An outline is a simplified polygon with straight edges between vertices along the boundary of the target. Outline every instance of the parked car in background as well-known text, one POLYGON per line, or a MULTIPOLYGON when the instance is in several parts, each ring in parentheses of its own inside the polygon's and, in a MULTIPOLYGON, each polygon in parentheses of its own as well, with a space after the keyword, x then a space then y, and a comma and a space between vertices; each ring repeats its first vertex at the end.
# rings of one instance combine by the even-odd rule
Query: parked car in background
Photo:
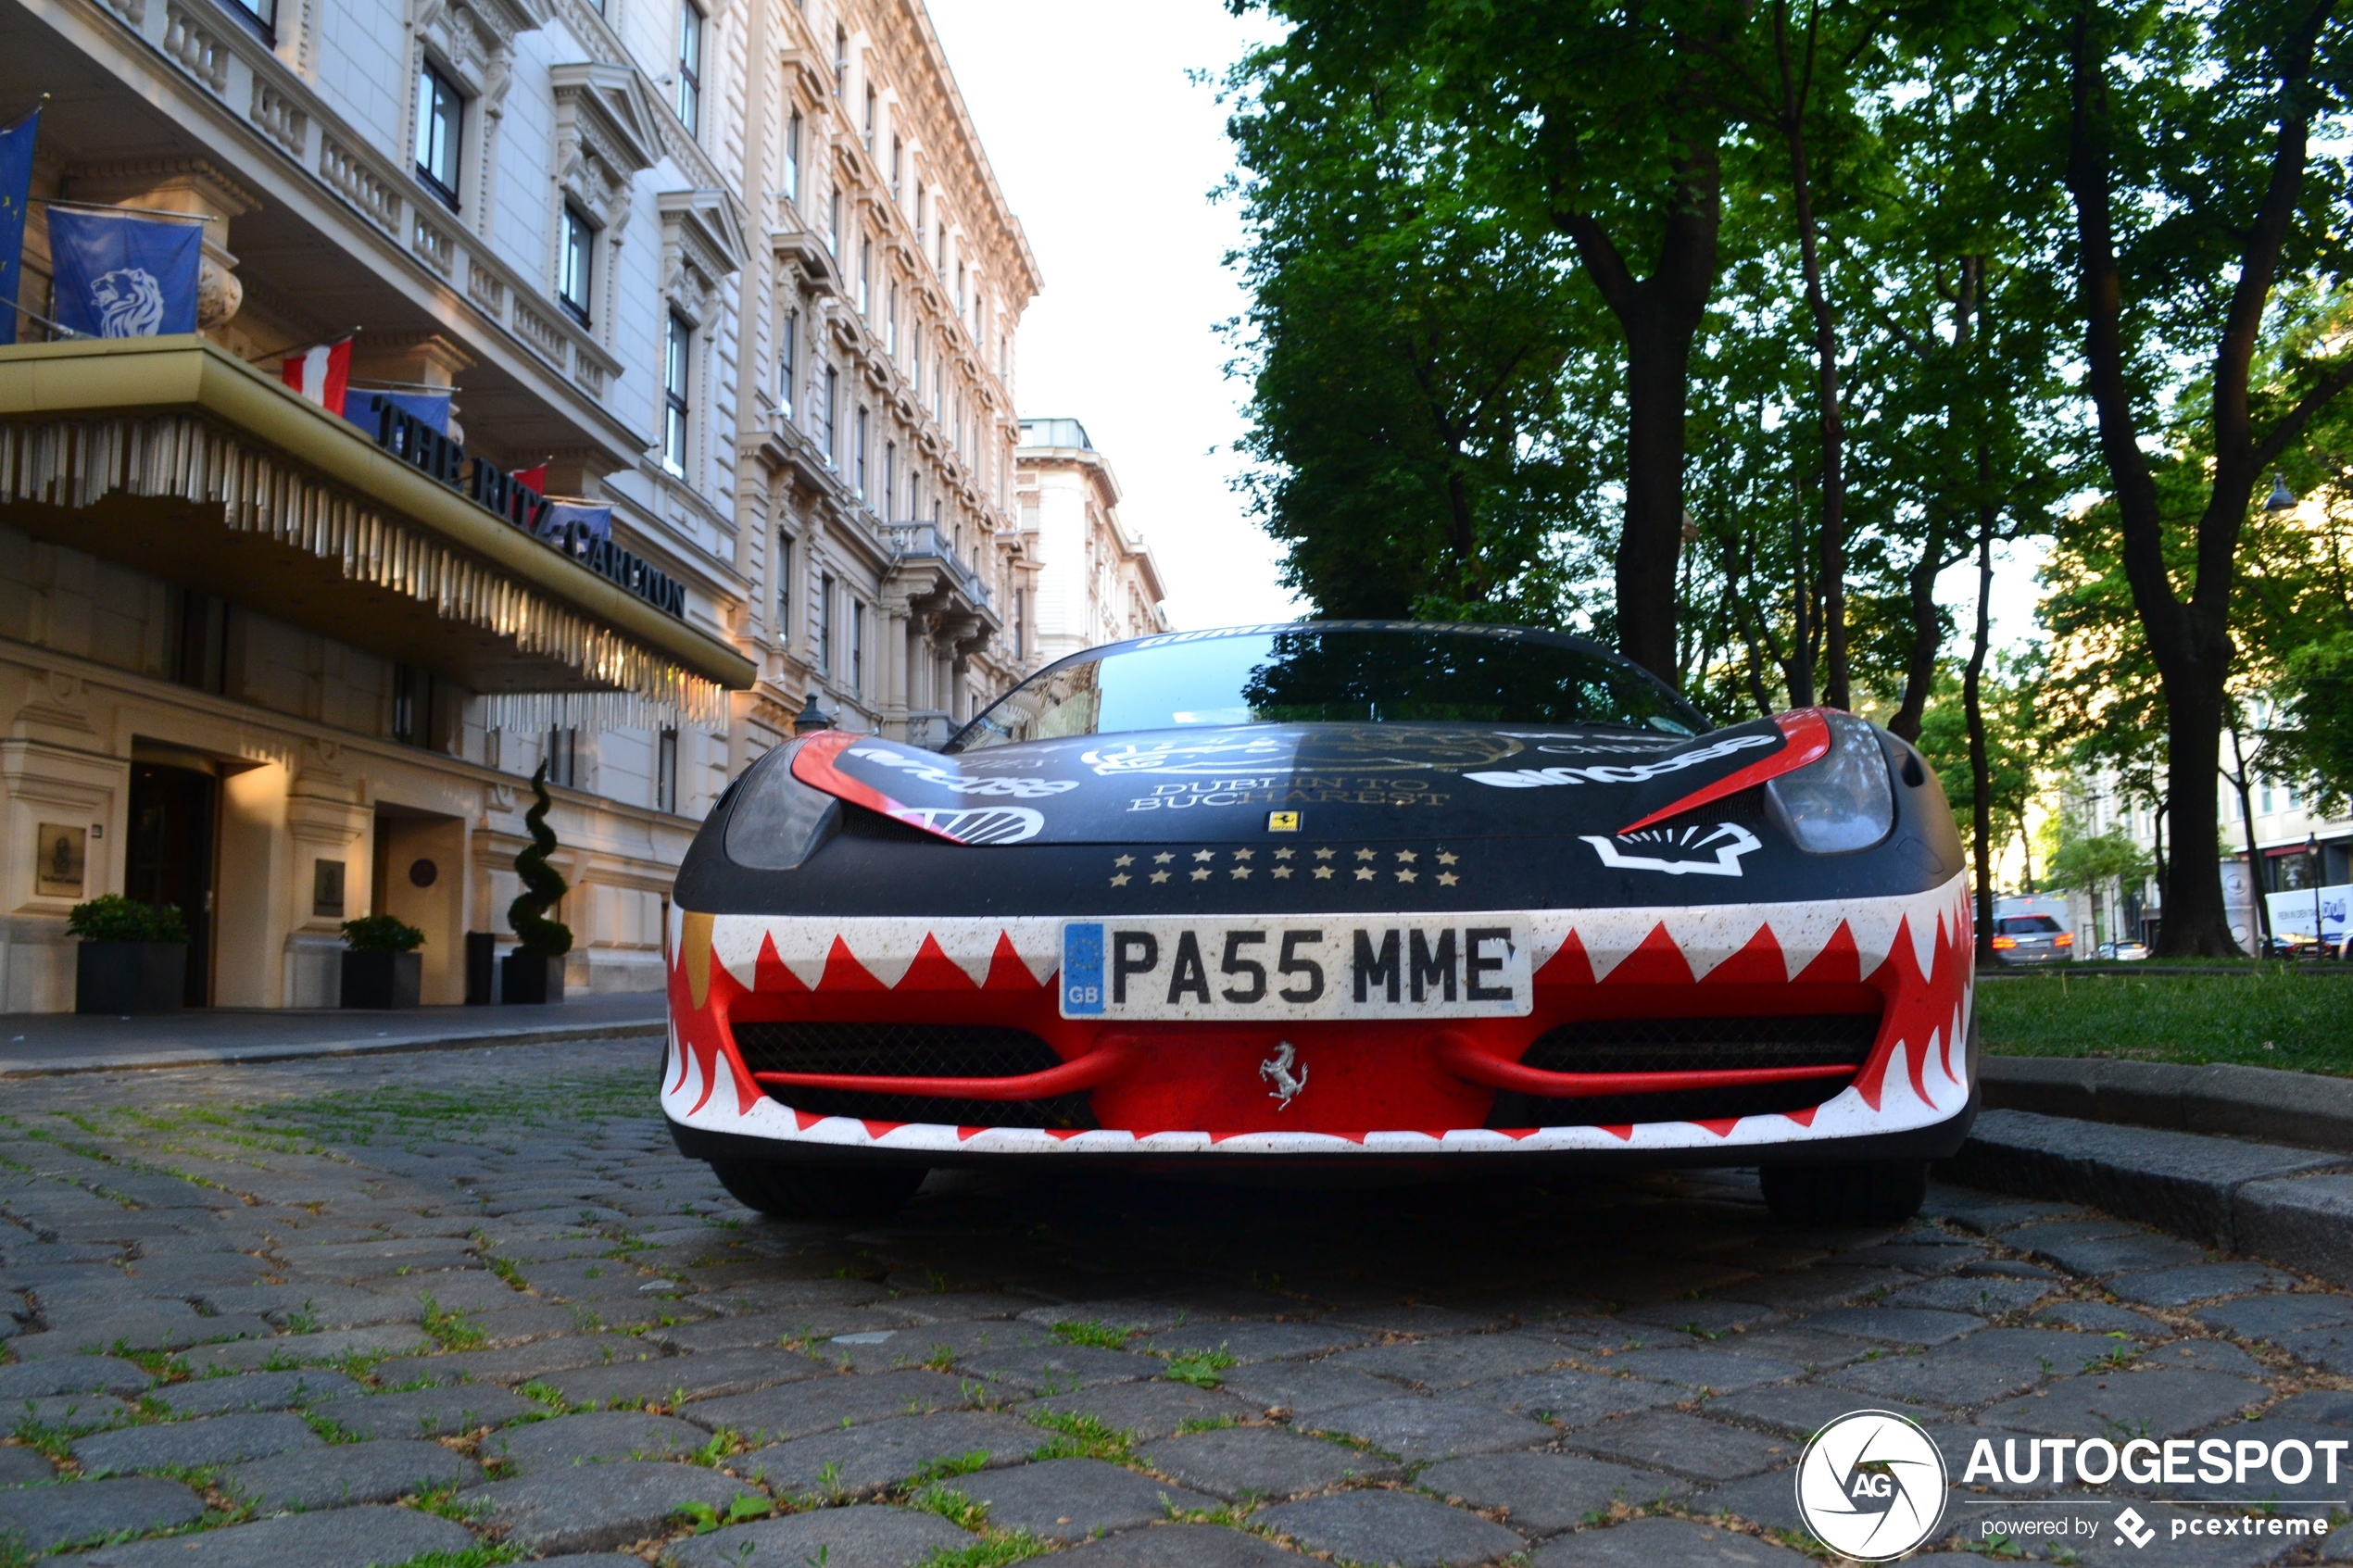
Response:
POLYGON ((2054 897, 2032 895, 1995 900, 1992 944, 1997 962, 2010 966, 2070 961, 2076 957, 2075 939, 2065 901, 2054 897))
POLYGON ((2099 946, 2096 955, 2103 960, 2135 961, 2149 958, 2149 948, 2141 942, 2128 940, 2104 943, 2099 946))

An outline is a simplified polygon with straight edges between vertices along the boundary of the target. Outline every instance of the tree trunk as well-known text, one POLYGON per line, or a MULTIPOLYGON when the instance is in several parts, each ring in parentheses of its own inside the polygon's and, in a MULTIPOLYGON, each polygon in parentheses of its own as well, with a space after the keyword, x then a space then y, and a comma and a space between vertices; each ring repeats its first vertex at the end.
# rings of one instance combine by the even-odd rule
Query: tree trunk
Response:
POLYGON ((1990 593, 1993 574, 1991 550, 1993 521, 1989 508, 1981 512, 1978 534, 1978 602, 1972 650, 1964 674, 1963 697, 1968 730, 1972 784, 1972 822, 1976 881, 1976 946, 1979 963, 1994 962, 1993 842, 1990 758, 1982 699, 1982 677, 1990 641, 1990 593))
POLYGON ((1628 399, 1627 508, 1616 560, 1617 628, 1619 651, 1671 684, 1677 680, 1677 568, 1680 550, 1690 353, 1715 280, 1722 200, 1716 126, 1703 116, 1677 163, 1675 207, 1663 226, 1650 277, 1636 280, 1613 238, 1590 213, 1554 209, 1552 221, 1576 244, 1582 266, 1617 318, 1625 342, 1628 399))
MULTIPOLYGON (((2235 709, 2226 697, 2222 706, 2227 732, 2232 742, 2235 771, 2229 775, 2241 810, 2246 861, 2259 945, 2259 956, 2268 956, 2272 936, 2253 817, 2248 767, 2235 709)), ((2218 868, 2220 863, 2218 822, 2218 868)))
POLYGON ((1787 29, 1788 5, 1777 5, 1773 21, 1782 92, 1779 125, 1789 154, 1793 204, 1806 306, 1812 320, 1817 358, 1817 394, 1822 461, 1819 525, 1820 617, 1823 632, 1823 701, 1831 708, 1851 707, 1843 586, 1846 554, 1843 523, 1843 440, 1835 321, 1824 290, 1804 119, 1813 65, 1813 19, 1809 19, 1806 64, 1793 73, 1787 29))

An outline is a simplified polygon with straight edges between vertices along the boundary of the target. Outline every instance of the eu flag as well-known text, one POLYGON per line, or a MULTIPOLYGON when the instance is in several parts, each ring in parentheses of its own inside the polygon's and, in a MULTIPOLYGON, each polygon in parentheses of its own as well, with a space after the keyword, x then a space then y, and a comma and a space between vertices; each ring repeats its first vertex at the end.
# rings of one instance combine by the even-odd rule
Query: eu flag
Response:
POLYGON ((16 313, 38 112, 37 108, 18 124, 0 132, 0 345, 16 342, 16 313))
POLYGON ((51 207, 48 214, 57 319, 60 325, 91 337, 121 338, 194 332, 196 329, 198 278, 203 224, 51 207))

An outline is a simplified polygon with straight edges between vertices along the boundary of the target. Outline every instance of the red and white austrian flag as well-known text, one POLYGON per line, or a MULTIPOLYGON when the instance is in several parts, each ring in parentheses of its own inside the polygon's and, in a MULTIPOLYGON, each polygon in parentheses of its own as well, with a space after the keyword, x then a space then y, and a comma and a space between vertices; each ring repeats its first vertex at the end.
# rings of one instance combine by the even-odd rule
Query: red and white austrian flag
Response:
POLYGON ((331 345, 319 345, 300 353, 287 353, 282 363, 282 378, 284 384, 339 417, 343 412, 346 393, 352 341, 348 338, 331 345))

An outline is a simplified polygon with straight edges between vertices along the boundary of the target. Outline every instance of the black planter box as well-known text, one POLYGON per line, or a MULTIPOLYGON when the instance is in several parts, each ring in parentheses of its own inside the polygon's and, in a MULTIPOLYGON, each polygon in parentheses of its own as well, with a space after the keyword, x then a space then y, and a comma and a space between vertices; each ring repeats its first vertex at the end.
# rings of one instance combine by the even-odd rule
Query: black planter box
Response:
POLYGON ((82 941, 78 945, 76 1012, 86 1014, 147 1014, 179 1010, 183 1005, 186 978, 187 945, 183 943, 82 941))
POLYGON ((546 958, 516 950, 501 960, 502 1002, 528 1004, 560 1003, 564 997, 564 958, 546 958))
POLYGON ((412 1009, 421 1005, 422 955, 416 952, 346 951, 341 959, 341 1006, 346 1009, 383 1010, 412 1009))

